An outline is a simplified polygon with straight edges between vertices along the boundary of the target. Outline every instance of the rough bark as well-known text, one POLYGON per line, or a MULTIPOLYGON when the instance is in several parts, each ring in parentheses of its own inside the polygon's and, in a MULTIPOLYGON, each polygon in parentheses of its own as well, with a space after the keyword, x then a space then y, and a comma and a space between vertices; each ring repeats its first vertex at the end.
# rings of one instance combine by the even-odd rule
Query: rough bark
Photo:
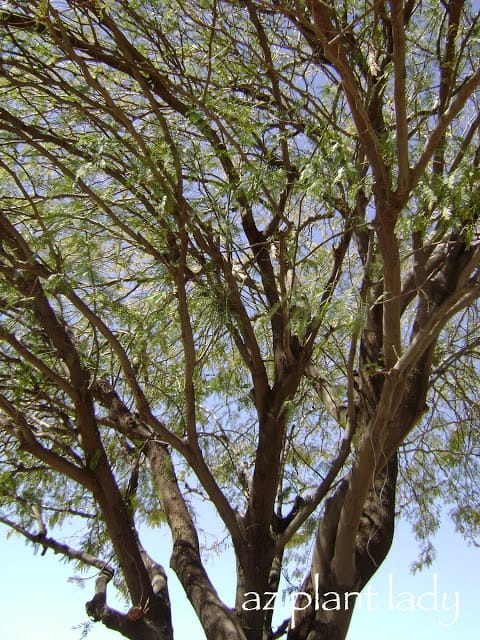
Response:
MULTIPOLYGON (((376 476, 363 509, 360 525, 357 532, 355 546, 355 580, 347 585, 338 583, 332 570, 331 561, 333 557, 338 524, 347 488, 346 481, 327 502, 319 526, 316 539, 311 573, 307 576, 301 590, 309 594, 312 599, 312 606, 297 613, 295 617, 295 626, 291 625, 288 634, 288 640, 334 640, 342 640, 346 635, 355 603, 355 598, 349 595, 345 601, 345 593, 360 592, 384 560, 392 543, 394 531, 396 478, 397 474, 397 461, 395 456, 376 476), (347 606, 337 610, 324 610, 321 603, 330 597, 322 598, 322 594, 332 593, 339 594, 342 603, 347 602, 347 606)), ((300 595, 298 607, 303 607, 300 595)))
POLYGON ((245 640, 245 635, 234 613, 222 602, 208 577, 202 562, 197 534, 183 496, 179 489, 169 452, 163 444, 150 440, 147 445, 147 454, 156 486, 169 523, 173 541, 173 549, 170 562, 198 616, 208 638, 223 638, 227 640, 245 640))

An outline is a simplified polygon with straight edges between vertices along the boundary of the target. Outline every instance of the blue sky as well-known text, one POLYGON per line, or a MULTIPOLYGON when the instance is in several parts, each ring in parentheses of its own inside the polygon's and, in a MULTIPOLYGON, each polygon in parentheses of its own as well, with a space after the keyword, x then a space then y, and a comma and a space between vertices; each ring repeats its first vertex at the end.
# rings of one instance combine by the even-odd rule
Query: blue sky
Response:
MULTIPOLYGON (((362 606, 355 611, 348 640, 364 640, 368 632, 368 640, 384 640, 387 632, 389 640, 422 640, 433 637, 437 640, 445 640, 474 637, 478 630, 477 612, 480 605, 480 585, 478 579, 480 568, 480 550, 468 546, 447 522, 435 539, 438 555, 432 566, 414 575, 410 571, 410 566, 417 554, 417 547, 408 523, 400 522, 393 547, 387 559, 370 583, 370 599, 363 597, 362 606)), ((27 547, 17 535, 6 539, 7 529, 0 526, 0 558, 2 574, 2 596, 0 600, 0 635, 3 640, 16 640, 33 637, 37 640, 80 640, 81 629, 74 628, 87 620, 83 604, 93 596, 94 579, 83 581, 83 588, 77 583, 68 581, 74 572, 73 567, 64 563, 50 551, 44 556, 33 554, 32 547, 27 547)), ((173 573, 168 572, 177 640, 192 637, 200 640, 204 637, 173 573)), ((217 558, 209 557, 208 568, 221 595, 229 602, 233 596, 234 582, 234 563, 229 554, 217 558)), ((154 556, 154 545, 164 549, 156 557, 168 567, 169 537, 166 528, 162 534, 150 533, 145 541, 154 556)), ((88 636, 88 640, 111 640, 120 636, 96 623, 88 636)), ((126 605, 118 600, 113 600, 113 591, 110 604, 125 611, 126 605)), ((285 615, 289 614, 289 602, 285 606, 285 615)))

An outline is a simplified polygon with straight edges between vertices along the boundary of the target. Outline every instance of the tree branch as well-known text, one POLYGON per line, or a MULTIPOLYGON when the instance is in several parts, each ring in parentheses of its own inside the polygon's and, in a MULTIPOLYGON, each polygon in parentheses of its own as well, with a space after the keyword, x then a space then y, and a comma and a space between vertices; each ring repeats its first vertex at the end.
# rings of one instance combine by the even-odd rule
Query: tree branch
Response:
POLYGON ((412 170, 411 179, 411 189, 414 189, 423 175, 428 164, 432 158, 438 146, 442 140, 454 118, 458 115, 469 99, 480 85, 480 68, 466 79, 457 93, 455 98, 451 103, 449 107, 439 118, 436 126, 432 132, 416 164, 412 170))
POLYGON ((44 551, 51 549, 55 554, 59 554, 71 560, 77 561, 87 566, 95 567, 101 571, 109 572, 113 576, 114 570, 107 562, 87 552, 77 549, 48 536, 46 531, 34 534, 24 527, 3 516, 0 516, 0 521, 11 529, 20 534, 29 541, 35 544, 43 547, 44 551))
POLYGON ((408 145, 409 141, 406 103, 407 99, 406 92, 406 71, 405 60, 406 56, 405 37, 405 22, 403 0, 391 0, 391 18, 393 41, 394 89, 394 99, 396 118, 396 138, 398 165, 398 178, 397 193, 402 194, 408 194, 410 186, 410 175, 408 145))
POLYGON ((372 168, 379 190, 386 191, 390 189, 390 177, 388 169, 383 160, 379 141, 369 117, 353 72, 344 50, 342 34, 337 31, 331 21, 329 14, 329 6, 321 0, 308 0, 307 5, 314 21, 315 32, 318 37, 326 57, 336 68, 340 76, 348 102, 362 146, 372 168))
MULTIPOLYGON (((184 498, 180 490, 170 456, 165 446, 152 440, 145 445, 152 473, 169 525, 173 541, 173 550, 171 560, 171 565, 178 577, 203 626, 208 637, 226 636, 233 639, 246 640, 236 617, 221 601, 208 576, 201 561, 199 545, 196 529, 185 503, 184 498), (212 609, 221 615, 212 616, 212 609)), ((233 538, 237 554, 243 553, 243 543, 239 544, 238 536, 233 538)))
POLYGON ((73 464, 50 449, 45 448, 34 436, 34 430, 29 424, 26 415, 15 407, 3 394, 0 394, 0 410, 3 410, 11 419, 11 423, 3 420, 0 421, 0 427, 4 429, 15 437, 19 443, 20 448, 32 454, 32 455, 60 473, 70 478, 82 486, 91 491, 93 488, 93 480, 90 474, 84 469, 73 464))

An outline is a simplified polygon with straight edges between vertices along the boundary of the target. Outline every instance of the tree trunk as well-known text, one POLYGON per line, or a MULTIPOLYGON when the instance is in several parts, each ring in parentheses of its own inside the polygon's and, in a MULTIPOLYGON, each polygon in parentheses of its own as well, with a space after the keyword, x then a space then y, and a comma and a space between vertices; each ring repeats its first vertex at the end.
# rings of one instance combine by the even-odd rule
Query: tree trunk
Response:
POLYGON ((356 574, 354 582, 348 586, 339 584, 332 571, 331 563, 338 522, 346 493, 347 483, 342 484, 335 494, 327 501, 324 513, 318 529, 311 574, 305 580, 295 605, 298 609, 287 635, 287 640, 345 640, 354 608, 357 594, 362 590, 384 560, 391 546, 394 530, 396 482, 398 466, 396 454, 376 476, 363 509, 360 525, 357 533, 355 549, 355 562, 356 574), (311 606, 305 607, 305 602, 311 599, 311 606))

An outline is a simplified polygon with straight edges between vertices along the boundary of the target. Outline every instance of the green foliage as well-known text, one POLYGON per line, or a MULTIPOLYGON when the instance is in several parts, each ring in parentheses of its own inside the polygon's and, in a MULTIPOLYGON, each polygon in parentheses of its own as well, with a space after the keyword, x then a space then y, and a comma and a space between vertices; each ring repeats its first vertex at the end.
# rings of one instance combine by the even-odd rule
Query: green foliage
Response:
MULTIPOLYGON (((427 565, 433 556, 430 538, 438 526, 440 499, 452 504, 452 515, 460 532, 473 541, 480 535, 478 500, 478 360, 479 216, 478 82, 457 109, 448 110, 479 70, 475 49, 480 23, 467 8, 460 16, 455 43, 448 43, 448 11, 429 1, 416 3, 404 20, 405 70, 392 42, 392 20, 374 7, 346 1, 329 12, 345 54, 340 63, 317 37, 312 15, 302 3, 113 0, 101 3, 15 3, 0 20, 0 517, 27 533, 81 522, 81 549, 110 561, 113 545, 98 505, 77 479, 82 471, 95 476, 103 455, 135 525, 163 526, 167 518, 150 473, 146 453, 152 438, 168 442, 183 494, 210 500, 221 492, 238 520, 252 509, 253 479, 264 460, 259 460, 260 440, 272 415, 282 438, 272 468, 278 469, 272 511, 285 518, 301 496, 312 496, 329 472, 352 429, 351 445, 324 495, 331 495, 359 458, 365 431, 374 427, 383 387, 389 385, 385 351, 408 352, 423 327, 432 325, 425 349, 402 374, 404 382, 423 367, 428 412, 416 406, 412 429, 401 436, 400 506, 411 517, 427 565), (398 341, 387 345, 387 313, 398 303, 398 341), (87 447, 85 409, 96 427, 87 447), (390 221, 394 248, 385 249, 385 229, 390 221), (408 193, 401 193, 405 146, 408 193), (103 385, 117 395, 108 401, 97 390, 103 385), (398 270, 386 286, 390 257, 398 270), (432 346, 431 368, 422 360, 432 346), (423 164, 429 143, 435 149, 423 164), (392 282, 399 287, 392 301, 392 282)), ((285 549, 285 565, 297 565, 300 580, 319 515, 308 518, 285 549)), ((382 428, 387 431, 411 397, 402 398, 382 428)))

